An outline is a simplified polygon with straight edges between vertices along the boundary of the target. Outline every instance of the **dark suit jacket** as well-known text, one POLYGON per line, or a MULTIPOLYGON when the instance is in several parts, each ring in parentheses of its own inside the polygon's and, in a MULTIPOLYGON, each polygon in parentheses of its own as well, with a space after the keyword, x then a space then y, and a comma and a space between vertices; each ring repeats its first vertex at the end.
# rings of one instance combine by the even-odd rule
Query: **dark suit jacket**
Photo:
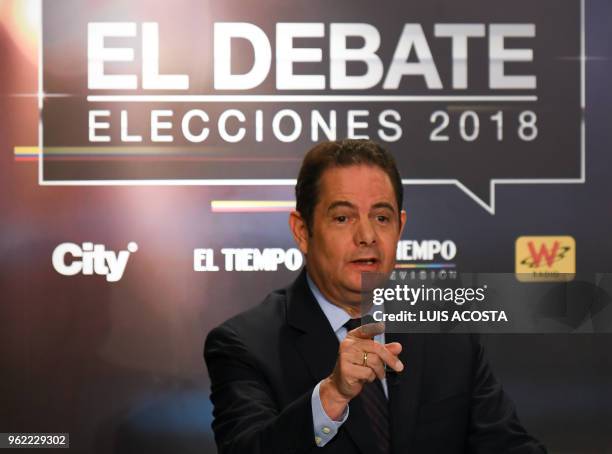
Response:
MULTIPOLYGON (((210 332, 205 343, 204 354, 211 381, 211 399, 214 405, 214 421, 212 425, 220 453, 244 454, 303 453, 370 453, 375 442, 359 396, 350 401, 349 416, 333 440, 320 449, 315 445, 311 403, 311 395, 316 384, 332 372, 336 359, 339 342, 309 288, 304 270, 290 287, 271 293, 260 305, 229 320, 210 332)), ((493 376, 484 357, 482 348, 475 336, 458 334, 403 334, 399 335, 387 334, 386 342, 399 341, 404 346, 400 357, 405 366, 405 370, 389 383, 392 452, 416 454, 433 453, 447 454, 462 453, 546 453, 544 447, 528 435, 517 419, 513 405, 493 376)))

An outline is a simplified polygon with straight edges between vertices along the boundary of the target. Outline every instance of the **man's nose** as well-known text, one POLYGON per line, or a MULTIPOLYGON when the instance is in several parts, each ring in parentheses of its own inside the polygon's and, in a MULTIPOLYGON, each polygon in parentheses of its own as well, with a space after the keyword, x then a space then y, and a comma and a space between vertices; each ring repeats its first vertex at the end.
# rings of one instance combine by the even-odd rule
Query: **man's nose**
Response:
POLYGON ((376 232, 369 218, 360 220, 357 224, 357 228, 355 234, 355 240, 358 245, 364 245, 368 246, 374 244, 376 241, 376 232))

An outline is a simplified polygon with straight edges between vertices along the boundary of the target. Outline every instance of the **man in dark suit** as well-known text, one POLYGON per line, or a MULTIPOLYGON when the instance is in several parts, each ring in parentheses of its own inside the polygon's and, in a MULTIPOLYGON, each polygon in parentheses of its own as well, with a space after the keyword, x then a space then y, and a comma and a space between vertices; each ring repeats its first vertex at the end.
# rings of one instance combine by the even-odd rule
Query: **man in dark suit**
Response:
POLYGON ((294 237, 306 259, 306 267, 290 287, 271 293, 260 305, 233 318, 209 332, 204 353, 210 376, 214 417, 213 428, 220 453, 295 453, 318 452, 377 454, 468 453, 544 453, 546 449, 525 431, 517 419, 514 407, 490 371, 477 338, 470 335, 385 334, 376 324, 359 327, 362 272, 388 273, 394 268, 396 247, 405 223, 402 183, 392 156, 377 144, 362 139, 320 143, 305 155, 296 186, 296 211, 291 213, 289 222, 294 237))

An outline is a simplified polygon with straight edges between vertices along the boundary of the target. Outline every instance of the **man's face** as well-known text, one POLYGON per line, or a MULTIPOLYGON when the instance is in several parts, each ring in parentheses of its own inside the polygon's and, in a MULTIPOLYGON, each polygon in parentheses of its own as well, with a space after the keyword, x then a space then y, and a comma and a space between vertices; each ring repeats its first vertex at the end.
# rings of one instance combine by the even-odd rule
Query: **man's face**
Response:
POLYGON ((333 303, 358 305, 361 297, 361 272, 389 273, 395 265, 396 248, 405 220, 405 212, 399 212, 392 184, 386 173, 376 166, 364 165, 354 165, 347 167, 333 167, 324 171, 319 182, 319 199, 315 208, 311 236, 307 235, 303 222, 297 234, 294 227, 294 234, 300 248, 305 255, 309 274, 326 298, 333 303))

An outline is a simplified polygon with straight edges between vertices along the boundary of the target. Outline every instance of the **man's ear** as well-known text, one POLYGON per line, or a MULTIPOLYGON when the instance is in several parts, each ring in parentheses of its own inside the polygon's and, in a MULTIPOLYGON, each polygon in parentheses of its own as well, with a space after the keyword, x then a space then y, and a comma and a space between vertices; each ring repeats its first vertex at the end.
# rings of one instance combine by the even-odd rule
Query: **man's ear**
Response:
POLYGON ((298 211, 292 211, 289 216, 289 226, 295 241, 302 254, 306 255, 308 250, 309 233, 307 224, 298 211))

